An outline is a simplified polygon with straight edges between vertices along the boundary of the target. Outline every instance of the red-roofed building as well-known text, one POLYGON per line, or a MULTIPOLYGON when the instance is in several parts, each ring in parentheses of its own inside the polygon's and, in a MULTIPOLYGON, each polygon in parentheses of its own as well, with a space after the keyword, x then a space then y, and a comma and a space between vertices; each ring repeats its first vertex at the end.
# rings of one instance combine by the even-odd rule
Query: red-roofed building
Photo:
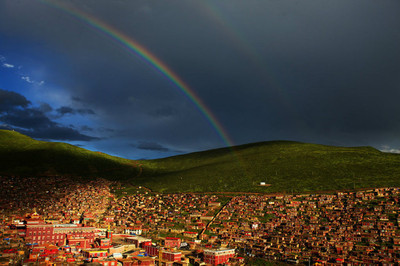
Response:
POLYGON ((152 246, 145 246, 145 250, 148 255, 154 257, 154 256, 158 256, 159 254, 159 247, 154 246, 150 245, 152 246))
POLYGON ((182 253, 180 252, 164 251, 162 251, 162 260, 167 261, 180 262, 181 260, 182 253))
POLYGON ((108 256, 107 250, 97 249, 91 249, 89 250, 84 250, 82 253, 85 259, 101 258, 106 257, 108 256))
POLYGON ((162 243, 164 247, 169 248, 177 247, 179 248, 181 244, 181 240, 180 238, 170 237, 166 237, 163 241, 162 239, 162 243))
POLYGON ((233 249, 221 249, 219 250, 204 250, 204 259, 205 263, 216 265, 225 263, 229 261, 229 259, 235 256, 235 250, 233 249))
POLYGON ((88 242, 84 245, 88 246, 94 243, 94 227, 82 227, 81 225, 71 224, 47 224, 42 220, 38 218, 31 218, 26 220, 25 239, 26 242, 29 243, 41 245, 48 243, 56 244, 60 246, 66 244, 67 239, 70 240, 80 238, 85 240, 81 242, 88 242))

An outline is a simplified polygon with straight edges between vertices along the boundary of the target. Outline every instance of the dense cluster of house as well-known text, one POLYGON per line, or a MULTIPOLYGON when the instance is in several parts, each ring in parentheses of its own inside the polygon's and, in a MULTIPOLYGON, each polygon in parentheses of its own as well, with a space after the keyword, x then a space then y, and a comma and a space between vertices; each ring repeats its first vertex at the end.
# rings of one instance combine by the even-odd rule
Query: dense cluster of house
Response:
POLYGON ((366 264, 400 264, 400 207, 399 202, 400 188, 382 188, 363 191, 339 192, 329 194, 277 195, 247 194, 243 195, 179 194, 158 194, 138 188, 135 194, 118 196, 113 193, 117 183, 101 179, 89 180, 78 180, 66 177, 21 178, 15 177, 0 177, 3 188, 0 192, 0 265, 19 264, 95 263, 105 265, 244 265, 244 257, 256 257, 268 260, 310 264, 345 263, 357 265, 366 264))
POLYGON ((209 250, 206 258, 203 250, 191 250, 190 248, 200 247, 201 241, 196 239, 199 231, 205 227, 206 221, 213 217, 220 205, 217 195, 154 195, 142 193, 117 199, 110 191, 110 182, 102 179, 92 180, 78 180, 66 177, 37 177, 31 178, 9 177, 1 177, 0 181, 4 184, 3 196, 0 202, 0 214, 2 219, 0 226, 0 265, 12 263, 29 265, 71 263, 75 264, 94 263, 105 265, 188 265, 190 261, 197 265, 207 262, 216 265, 216 263, 234 261, 235 250, 223 248, 209 250), (163 233, 167 234, 174 228, 188 237, 180 238, 159 236, 163 233), (185 209, 182 219, 175 221, 176 215, 185 209), (187 232, 183 230, 189 221, 193 223, 192 228, 189 224, 187 232), (111 229, 118 233, 114 239, 111 229), (147 238, 139 236, 142 234, 148 236, 147 238), (199 217, 205 218, 203 223, 199 217))
POLYGON ((235 250, 225 248, 190 251, 189 249, 182 249, 182 238, 164 237, 162 243, 156 244, 150 238, 121 234, 117 235, 118 240, 114 240, 114 233, 109 229, 90 227, 80 224, 58 224, 46 223, 37 212, 26 215, 22 222, 1 225, 1 234, 4 239, 18 240, 19 246, 13 246, 9 243, 0 243, 0 265, 16 264, 31 265, 63 265, 68 263, 80 265, 90 263, 107 266, 120 265, 163 265, 167 266, 197 264, 217 265, 228 263, 232 265, 242 265, 243 261, 235 257, 235 250))
POLYGON ((219 197, 215 195, 185 194, 134 194, 136 195, 125 196, 119 199, 115 198, 110 203, 111 207, 105 215, 105 221, 117 232, 130 234, 131 233, 138 235, 145 234, 149 236, 172 236, 175 234, 181 234, 189 239, 196 239, 200 231, 205 228, 208 222, 214 217, 215 213, 219 211, 221 203, 219 197))
POLYGON ((241 250, 245 253, 263 257, 269 259, 293 262, 301 262, 367 264, 398 264, 400 260, 400 209, 399 200, 400 190, 396 188, 380 188, 372 190, 355 192, 338 192, 333 194, 311 195, 242 196, 233 198, 209 227, 210 232, 218 242, 228 242, 230 246, 241 250))
POLYGON ((109 207, 110 199, 114 197, 109 188, 111 182, 104 179, 95 179, 87 180, 78 178, 58 176, 34 177, 20 177, 0 176, 0 181, 2 188, 0 191, 0 214, 6 218, 19 219, 26 214, 35 210, 42 215, 46 221, 56 223, 76 223, 83 222, 87 224, 96 225, 100 221, 105 210, 109 207))
POLYGON ((125 247, 112 244, 113 240, 113 231, 100 228, 86 226, 82 224, 65 224, 49 223, 45 222, 37 212, 28 215, 18 222, 14 221, 10 224, 1 224, 1 235, 11 242, 1 244, 1 250, 0 265, 15 264, 22 265, 63 265, 67 263, 77 264, 94 263, 104 265, 118 265, 118 260, 123 258, 122 254, 125 250, 125 247), (19 246, 12 245, 18 240, 19 246), (3 254, 8 254, 8 255, 4 261, 3 254))

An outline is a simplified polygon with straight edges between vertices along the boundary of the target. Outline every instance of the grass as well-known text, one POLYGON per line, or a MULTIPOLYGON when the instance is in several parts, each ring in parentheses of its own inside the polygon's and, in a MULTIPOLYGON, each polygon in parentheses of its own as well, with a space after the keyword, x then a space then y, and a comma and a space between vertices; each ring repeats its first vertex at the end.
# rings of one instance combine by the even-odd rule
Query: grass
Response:
POLYGON ((126 179, 134 177, 139 174, 139 169, 136 162, 100 153, 90 151, 68 144, 64 143, 37 141, 14 131, 0 130, 0 174, 8 174, 24 176, 33 176, 38 175, 42 176, 51 175, 67 175, 81 177, 102 177, 110 179, 126 179))
POLYGON ((384 153, 370 147, 337 147, 294 142, 281 142, 267 142, 245 145, 236 147, 233 152, 229 149, 220 149, 142 162, 145 167, 142 175, 133 181, 158 191, 173 192, 171 191, 184 192, 228 191, 247 192, 308 192, 330 190, 337 190, 366 187, 397 186, 400 180, 400 155, 384 153), (268 187, 259 186, 260 181, 272 185, 268 187))
POLYGON ((90 151, 64 143, 44 142, 35 140, 13 131, 0 130, 0 174, 29 175, 66 175, 92 177, 101 177, 125 182, 127 192, 138 190, 129 186, 144 186, 158 192, 259 192, 263 193, 282 192, 305 193, 319 191, 392 186, 398 186, 400 182, 400 155, 381 152, 371 147, 338 147, 286 141, 263 142, 193 153, 154 160, 133 161, 90 151), (259 186, 260 182, 265 182, 272 186, 259 186))

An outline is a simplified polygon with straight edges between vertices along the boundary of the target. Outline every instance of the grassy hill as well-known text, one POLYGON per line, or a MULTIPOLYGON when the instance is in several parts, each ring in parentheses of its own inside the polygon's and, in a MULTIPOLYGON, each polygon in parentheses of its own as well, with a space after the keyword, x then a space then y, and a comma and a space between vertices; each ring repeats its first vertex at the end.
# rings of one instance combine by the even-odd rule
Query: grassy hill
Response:
POLYGON ((228 148, 207 151, 143 162, 144 166, 143 173, 139 178, 135 179, 135 183, 147 186, 158 191, 227 191, 258 192, 276 192, 281 191, 292 192, 301 192, 373 187, 400 185, 400 155, 396 154, 383 153, 371 147, 337 147, 303 143, 282 141, 266 142, 237 146, 232 150, 228 148), (272 185, 268 187, 259 186, 260 182, 265 182, 272 185))
POLYGON ((91 177, 103 177, 111 179, 117 179, 124 176, 129 177, 134 177, 138 175, 140 170, 135 161, 120 158, 96 152, 89 151, 66 143, 50 142, 38 141, 14 131, 0 130, 0 174, 9 174, 25 176, 28 175, 65 175, 91 177))
POLYGON ((95 176, 126 181, 130 184, 145 186, 155 191, 166 192, 221 192, 225 191, 238 192, 304 192, 328 190, 390 186, 400 186, 400 155, 396 154, 383 153, 371 147, 337 147, 285 141, 265 142, 243 145, 232 148, 224 148, 194 153, 154 160, 133 161, 89 151, 68 144, 37 141, 16 132, 0 130, 0 173, 23 175, 42 174, 64 174, 80 176, 95 176), (259 182, 265 182, 271 186, 259 186, 259 182))

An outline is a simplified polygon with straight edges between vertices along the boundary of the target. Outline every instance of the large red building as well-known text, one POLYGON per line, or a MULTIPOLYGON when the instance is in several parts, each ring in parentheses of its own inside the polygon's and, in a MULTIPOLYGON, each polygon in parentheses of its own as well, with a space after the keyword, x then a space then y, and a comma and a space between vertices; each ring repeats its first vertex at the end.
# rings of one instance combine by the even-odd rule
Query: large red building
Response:
POLYGON ((166 251, 162 251, 162 259, 163 261, 167 261, 180 262, 181 260, 182 253, 180 252, 166 251))
POLYGON ((221 249, 217 250, 204 250, 204 259, 205 263, 215 265, 223 264, 229 261, 229 259, 235 256, 235 249, 221 249))
POLYGON ((159 254, 159 247, 151 245, 146 245, 145 248, 145 250, 148 255, 148 256, 155 257, 153 256, 158 256, 159 254))
POLYGON ((41 245, 47 243, 51 243, 60 246, 67 244, 82 246, 82 248, 86 248, 94 243, 95 233, 95 227, 83 227, 82 225, 72 224, 47 224, 42 220, 38 218, 34 218, 32 219, 27 219, 26 223, 25 236, 25 241, 28 243, 41 245))

